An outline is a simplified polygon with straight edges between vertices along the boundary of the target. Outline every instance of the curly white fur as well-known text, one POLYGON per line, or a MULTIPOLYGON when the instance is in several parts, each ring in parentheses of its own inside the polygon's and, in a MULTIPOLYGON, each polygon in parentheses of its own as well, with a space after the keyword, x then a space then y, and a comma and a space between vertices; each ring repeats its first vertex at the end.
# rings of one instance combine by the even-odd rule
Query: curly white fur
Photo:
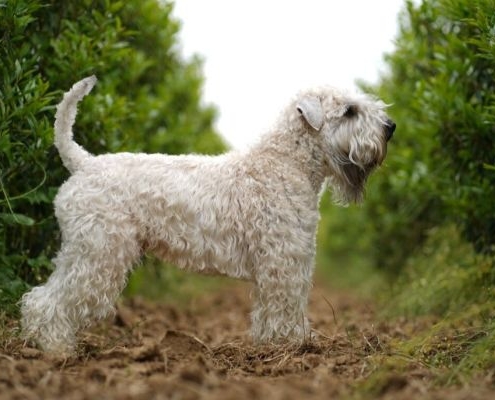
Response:
POLYGON ((78 103, 92 88, 96 81, 96 77, 89 77, 75 84, 56 109, 55 142, 64 164, 73 175, 61 186, 55 201, 55 211, 62 234, 61 248, 54 260, 56 268, 46 283, 25 294, 22 300, 22 324, 24 335, 35 340, 44 350, 61 353, 74 351, 77 331, 112 311, 116 300, 126 283, 127 275, 145 252, 150 252, 187 270, 224 275, 249 280, 255 284, 254 305, 252 316, 252 334, 255 341, 265 342, 308 337, 310 330, 306 315, 306 306, 313 275, 319 197, 327 177, 337 202, 361 201, 366 176, 385 158, 387 140, 396 126, 386 116, 383 103, 362 95, 353 95, 331 88, 322 88, 301 93, 290 103, 274 128, 256 145, 244 152, 234 151, 218 156, 143 154, 120 153, 92 156, 72 140, 72 130, 78 103))

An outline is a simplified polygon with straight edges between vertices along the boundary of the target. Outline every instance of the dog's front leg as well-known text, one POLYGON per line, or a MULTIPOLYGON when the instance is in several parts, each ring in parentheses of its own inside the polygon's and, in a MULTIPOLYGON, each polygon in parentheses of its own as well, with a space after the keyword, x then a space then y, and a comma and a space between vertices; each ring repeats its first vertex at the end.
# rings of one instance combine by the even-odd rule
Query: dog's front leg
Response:
POLYGON ((252 321, 252 336, 255 343, 290 341, 301 341, 310 338, 310 328, 306 313, 309 292, 311 285, 311 276, 307 275, 311 267, 307 265, 298 265, 292 260, 284 266, 263 268, 257 275, 255 279, 254 308, 251 315, 252 321))

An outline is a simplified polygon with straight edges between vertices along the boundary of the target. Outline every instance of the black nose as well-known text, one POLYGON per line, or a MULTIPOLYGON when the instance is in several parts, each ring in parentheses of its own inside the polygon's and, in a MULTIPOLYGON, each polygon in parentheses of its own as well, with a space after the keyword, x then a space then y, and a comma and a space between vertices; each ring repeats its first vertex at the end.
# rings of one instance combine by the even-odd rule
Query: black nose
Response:
POLYGON ((396 127, 396 124, 391 120, 387 120, 387 121, 385 124, 386 136, 386 140, 389 141, 392 137, 396 127))

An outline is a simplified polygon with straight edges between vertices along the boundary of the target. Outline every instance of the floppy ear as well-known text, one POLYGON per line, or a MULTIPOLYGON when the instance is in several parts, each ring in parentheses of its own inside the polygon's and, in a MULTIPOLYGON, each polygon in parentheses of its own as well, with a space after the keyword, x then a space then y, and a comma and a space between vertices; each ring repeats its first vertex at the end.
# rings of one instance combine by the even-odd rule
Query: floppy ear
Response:
POLYGON ((315 130, 320 131, 323 125, 324 121, 324 115, 322 105, 320 99, 315 96, 306 96, 300 100, 297 104, 297 109, 309 125, 315 130))

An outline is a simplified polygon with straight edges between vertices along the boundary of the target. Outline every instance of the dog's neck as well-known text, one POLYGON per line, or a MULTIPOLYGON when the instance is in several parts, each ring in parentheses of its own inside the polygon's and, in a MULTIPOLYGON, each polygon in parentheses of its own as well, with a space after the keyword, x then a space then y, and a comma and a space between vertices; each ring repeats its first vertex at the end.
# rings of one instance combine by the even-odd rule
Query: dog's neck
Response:
POLYGON ((316 195, 320 193, 324 184, 327 175, 329 171, 324 155, 323 151, 309 134, 298 135, 293 132, 288 132, 276 131, 265 135, 262 140, 251 148, 247 154, 247 158, 258 159, 260 157, 254 157, 255 154, 264 154, 269 155, 263 159, 270 159, 274 163, 282 163, 286 166, 285 170, 289 171, 294 168, 300 171, 309 181, 316 195))

